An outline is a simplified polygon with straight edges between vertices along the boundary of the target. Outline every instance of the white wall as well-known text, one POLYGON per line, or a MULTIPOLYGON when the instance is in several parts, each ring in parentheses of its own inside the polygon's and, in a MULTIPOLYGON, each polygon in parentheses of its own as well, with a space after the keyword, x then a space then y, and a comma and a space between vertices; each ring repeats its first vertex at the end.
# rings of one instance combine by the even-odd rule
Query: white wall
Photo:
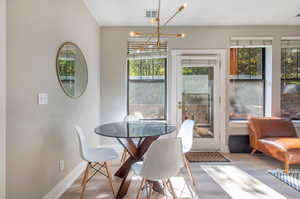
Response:
MULTIPOLYGON (((279 115, 280 111, 280 57, 281 53, 280 48, 281 44, 280 39, 283 36, 293 36, 300 35, 300 26, 204 26, 190 27, 185 26, 181 27, 168 27, 163 30, 166 32, 184 32, 187 36, 183 39, 169 39, 169 46, 170 50, 175 49, 230 49, 230 37, 235 36, 269 36, 274 37, 272 52, 272 61, 273 65, 272 74, 273 81, 272 86, 272 104, 271 111, 273 115, 279 115)), ((132 30, 139 31, 151 31, 146 27, 102 27, 101 36, 102 49, 101 72, 101 122, 106 122, 120 120, 123 118, 126 113, 126 53, 128 33, 132 30)), ((229 123, 227 126, 227 134, 231 134, 247 133, 247 127, 239 128, 229 128, 229 123)), ((102 138, 102 143, 114 143, 111 139, 102 138)), ((168 69, 170 73, 171 68, 169 59, 168 69)), ((227 56, 227 66, 229 62, 229 60, 227 56)))
POLYGON ((100 34, 99 27, 89 12, 82 0, 8 0, 8 40, 7 99, 7 199, 40 199, 47 193, 80 162, 79 149, 73 127, 75 123, 79 124, 86 132, 90 144, 95 145, 99 143, 99 137, 93 132, 100 120, 100 84, 99 76, 100 54, 100 34), (86 58, 89 76, 87 91, 78 99, 72 99, 65 95, 56 77, 56 54, 59 47, 65 41, 75 42, 81 49, 86 58), (49 94, 49 105, 37 105, 37 96, 38 92, 45 92, 49 94), (59 160, 65 160, 65 169, 62 173, 59 169, 59 160))
POLYGON ((5 154, 6 144, 5 146, 6 140, 6 0, 0 0, 0 177, 0 197, 1 199, 5 199, 5 174, 6 158, 5 154))

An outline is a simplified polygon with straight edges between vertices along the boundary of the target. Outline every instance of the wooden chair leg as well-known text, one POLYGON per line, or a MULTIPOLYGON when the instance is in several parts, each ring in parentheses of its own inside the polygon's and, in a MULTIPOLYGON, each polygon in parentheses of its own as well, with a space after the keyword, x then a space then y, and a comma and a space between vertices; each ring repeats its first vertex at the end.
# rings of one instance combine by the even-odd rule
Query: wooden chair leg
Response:
POLYGON ((150 182, 149 187, 149 192, 147 192, 147 199, 151 199, 153 190, 153 186, 150 182))
POLYGON ((287 175, 289 171, 289 164, 290 163, 286 162, 284 164, 284 170, 287 175))
POLYGON ((121 161, 122 164, 124 157, 124 150, 123 150, 121 158, 120 162, 121 161))
POLYGON ((191 177, 193 184, 194 185, 196 185, 196 183, 193 175, 192 174, 190 166, 188 161, 185 155, 184 156, 184 163, 190 177, 191 177))
POLYGON ((164 191, 164 195, 165 193, 166 198, 168 198, 167 193, 168 189, 169 191, 171 194, 172 194, 170 190, 169 190, 168 183, 165 181, 163 181, 164 191))
POLYGON ((176 199, 176 194, 173 186, 170 179, 168 179, 167 182, 168 186, 169 184, 170 191, 174 199, 176 199))
POLYGON ((128 156, 128 153, 124 148, 121 159, 121 163, 124 163, 126 160, 128 156))
POLYGON ((82 186, 81 190, 80 199, 83 199, 84 198, 84 194, 87 182, 87 179, 89 174, 90 164, 92 163, 88 162, 87 165, 84 175, 81 186, 82 186))
POLYGON ((145 183, 145 179, 142 179, 140 186, 137 193, 136 199, 140 199, 141 193, 145 183))
POLYGON ((115 199, 116 194, 115 196, 115 192, 113 186, 112 177, 111 173, 109 169, 109 166, 107 162, 104 162, 105 167, 108 179, 109 184, 112 190, 112 192, 115 199))
POLYGON ((251 155, 254 155, 257 150, 258 149, 253 149, 251 153, 251 155))
POLYGON ((81 185, 82 187, 87 177, 89 165, 89 163, 87 163, 86 170, 85 168, 84 174, 81 185))

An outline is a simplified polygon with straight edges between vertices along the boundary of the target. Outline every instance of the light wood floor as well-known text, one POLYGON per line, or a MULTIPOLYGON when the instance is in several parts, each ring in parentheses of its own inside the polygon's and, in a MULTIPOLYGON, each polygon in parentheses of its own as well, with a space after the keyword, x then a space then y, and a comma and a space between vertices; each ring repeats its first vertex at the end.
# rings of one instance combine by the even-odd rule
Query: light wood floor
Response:
MULTIPOLYGON (((267 173, 267 170, 271 169, 282 168, 282 163, 269 157, 259 154, 252 156, 248 154, 226 154, 224 155, 233 161, 226 163, 211 163, 209 164, 226 165, 234 165, 251 175, 284 196, 288 199, 300 199, 300 192, 296 191, 267 173)), ((190 198, 199 199, 228 199, 232 198, 201 168, 201 165, 209 163, 191 163, 191 168, 197 182, 196 186, 193 186, 191 181, 188 176, 186 171, 183 169, 180 174, 172 179, 176 194, 178 199, 186 199, 190 198)), ((85 199, 114 199, 106 179, 102 176, 97 176, 87 186, 85 194, 85 199)), ((75 199, 79 198, 80 192, 80 186, 82 175, 63 195, 61 198, 66 199, 75 199)), ((134 176, 127 195, 124 199, 135 199, 138 186, 140 182, 140 178, 134 176)), ((118 177, 113 177, 115 192, 117 190, 121 181, 118 177)), ((120 164, 117 160, 116 162, 112 162, 112 168, 113 172, 117 170, 120 164)), ((300 169, 300 166, 292 166, 291 169, 300 169)), ((155 195, 155 198, 165 198, 167 197, 155 195)))

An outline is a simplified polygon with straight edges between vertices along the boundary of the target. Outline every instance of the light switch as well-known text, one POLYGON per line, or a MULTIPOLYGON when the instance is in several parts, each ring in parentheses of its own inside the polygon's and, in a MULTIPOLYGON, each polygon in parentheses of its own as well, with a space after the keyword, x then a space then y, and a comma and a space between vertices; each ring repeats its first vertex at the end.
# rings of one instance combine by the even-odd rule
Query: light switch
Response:
POLYGON ((44 105, 48 104, 48 94, 46 93, 39 93, 38 96, 38 104, 40 105, 44 105))

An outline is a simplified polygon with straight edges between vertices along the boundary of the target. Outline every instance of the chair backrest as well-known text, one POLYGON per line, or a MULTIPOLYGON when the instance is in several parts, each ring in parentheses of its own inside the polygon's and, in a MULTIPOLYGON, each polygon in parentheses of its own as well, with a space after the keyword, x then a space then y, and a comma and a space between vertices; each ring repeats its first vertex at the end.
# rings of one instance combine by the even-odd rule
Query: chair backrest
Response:
POLYGON ((177 137, 180 137, 182 139, 183 151, 184 153, 190 151, 192 147, 193 141, 193 135, 194 123, 196 123, 192 120, 185 120, 182 124, 181 126, 178 134, 177 137))
POLYGON ((83 131, 80 126, 76 125, 74 126, 76 134, 78 138, 80 147, 80 152, 82 159, 87 160, 88 148, 86 137, 83 131))
POLYGON ((142 119, 143 119, 142 115, 138 114, 139 115, 128 115, 124 117, 123 121, 127 122, 134 121, 138 121, 142 119))
POLYGON ((152 143, 144 159, 144 163, 140 175, 147 179, 154 180, 167 179, 173 176, 176 176, 180 170, 183 166, 183 161, 182 144, 181 139, 176 137, 166 138, 160 139, 152 143))
POLYGON ((292 122, 290 120, 282 118, 274 117, 254 118, 254 117, 248 119, 249 134, 255 139, 265 138, 272 137, 297 137, 297 134, 292 122))

